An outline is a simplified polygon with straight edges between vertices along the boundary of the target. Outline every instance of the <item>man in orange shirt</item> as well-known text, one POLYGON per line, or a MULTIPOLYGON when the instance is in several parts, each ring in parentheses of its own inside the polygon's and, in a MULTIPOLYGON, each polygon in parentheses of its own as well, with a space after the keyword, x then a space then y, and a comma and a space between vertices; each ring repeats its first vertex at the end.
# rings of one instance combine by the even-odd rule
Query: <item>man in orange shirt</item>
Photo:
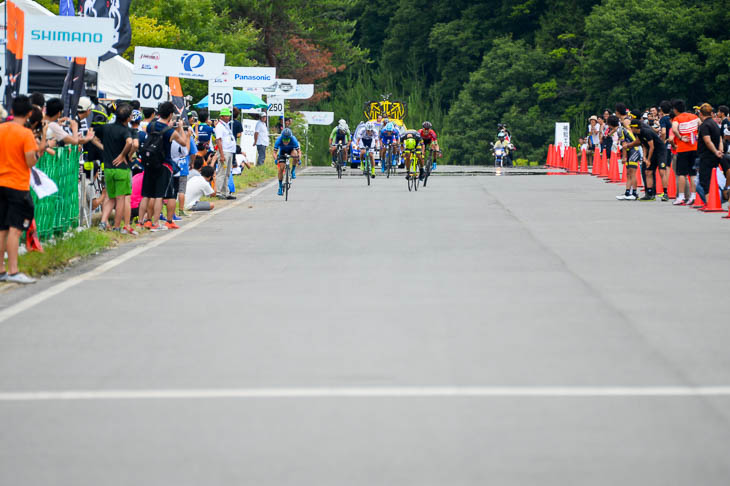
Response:
POLYGON ((683 100, 674 100, 672 104, 675 116, 672 122, 672 129, 676 146, 677 155, 676 162, 677 188, 677 197, 673 204, 676 205, 693 205, 696 196, 695 186, 693 178, 696 172, 694 166, 697 154, 698 131, 700 123, 699 118, 693 114, 685 112, 685 105, 683 100), (689 200, 685 201, 685 189, 687 180, 689 180, 690 192, 689 200))
POLYGON ((0 125, 0 256, 0 281, 24 284, 34 283, 36 280, 18 271, 18 250, 20 236, 30 225, 34 216, 34 207, 30 192, 30 168, 34 166, 38 159, 38 154, 45 150, 45 142, 39 147, 31 130, 25 127, 26 121, 31 112, 32 105, 28 97, 20 95, 14 99, 12 105, 13 120, 0 125), (7 269, 4 261, 4 257, 6 250, 8 255, 7 269))

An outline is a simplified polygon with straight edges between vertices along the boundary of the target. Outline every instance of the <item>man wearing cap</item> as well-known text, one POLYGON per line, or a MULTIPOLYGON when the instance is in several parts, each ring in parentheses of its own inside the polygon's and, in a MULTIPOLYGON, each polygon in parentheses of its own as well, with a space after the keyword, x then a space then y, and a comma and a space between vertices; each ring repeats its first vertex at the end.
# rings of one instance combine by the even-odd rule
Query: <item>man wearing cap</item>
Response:
POLYGON ((269 145, 269 136, 267 122, 267 113, 262 113, 258 122, 256 125, 254 135, 254 144, 257 149, 257 158, 256 165, 263 165, 265 160, 267 146, 269 145))
POLYGON ((215 128, 216 148, 219 154, 219 162, 216 177, 216 188, 218 193, 218 197, 222 199, 237 199, 229 192, 228 183, 231 174, 233 158, 235 157, 236 149, 236 143, 230 123, 231 117, 231 109, 226 107, 220 111, 220 119, 215 128))

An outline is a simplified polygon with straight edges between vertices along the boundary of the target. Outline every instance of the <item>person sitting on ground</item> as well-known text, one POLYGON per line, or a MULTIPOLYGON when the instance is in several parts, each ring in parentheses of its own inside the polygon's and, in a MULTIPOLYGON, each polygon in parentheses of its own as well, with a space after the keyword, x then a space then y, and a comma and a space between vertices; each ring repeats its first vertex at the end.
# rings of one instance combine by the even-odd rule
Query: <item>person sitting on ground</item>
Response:
POLYGON ((204 196, 212 196, 215 192, 210 183, 214 179, 215 170, 209 166, 202 166, 202 158, 196 158, 196 165, 200 160, 200 175, 193 175, 191 170, 191 175, 188 181, 185 196, 185 210, 194 211, 209 211, 214 209, 214 204, 207 201, 199 201, 204 196))
POLYGON ((189 173, 188 177, 188 181, 194 177, 198 177, 201 176, 200 171, 205 164, 205 160, 203 156, 198 152, 193 159, 193 166, 189 173))

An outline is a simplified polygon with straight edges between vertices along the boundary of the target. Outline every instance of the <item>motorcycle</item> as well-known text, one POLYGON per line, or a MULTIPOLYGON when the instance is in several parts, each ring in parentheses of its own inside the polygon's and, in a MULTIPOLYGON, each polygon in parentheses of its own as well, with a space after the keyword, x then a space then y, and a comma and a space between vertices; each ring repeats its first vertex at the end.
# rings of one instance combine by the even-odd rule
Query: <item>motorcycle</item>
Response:
POLYGON ((505 155, 505 149, 502 147, 496 147, 494 143, 491 143, 492 148, 492 152, 495 159, 495 166, 503 167, 505 155))

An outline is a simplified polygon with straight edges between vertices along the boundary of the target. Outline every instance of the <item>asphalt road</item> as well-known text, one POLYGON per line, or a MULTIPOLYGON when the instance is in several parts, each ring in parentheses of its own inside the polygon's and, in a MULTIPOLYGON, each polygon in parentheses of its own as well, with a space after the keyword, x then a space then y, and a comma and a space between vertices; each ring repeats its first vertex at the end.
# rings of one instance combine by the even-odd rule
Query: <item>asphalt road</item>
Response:
POLYGON ((0 313, 22 309, 0 323, 0 484, 5 485, 533 485, 730 485, 730 327, 727 316, 730 221, 666 203, 619 202, 613 198, 621 189, 587 176, 434 177, 427 188, 409 194, 404 180, 378 177, 370 188, 361 177, 299 176, 287 204, 271 188, 152 247, 147 242, 111 251, 61 276, 0 295, 0 313), (23 300, 38 294, 48 296, 23 308, 23 300))

